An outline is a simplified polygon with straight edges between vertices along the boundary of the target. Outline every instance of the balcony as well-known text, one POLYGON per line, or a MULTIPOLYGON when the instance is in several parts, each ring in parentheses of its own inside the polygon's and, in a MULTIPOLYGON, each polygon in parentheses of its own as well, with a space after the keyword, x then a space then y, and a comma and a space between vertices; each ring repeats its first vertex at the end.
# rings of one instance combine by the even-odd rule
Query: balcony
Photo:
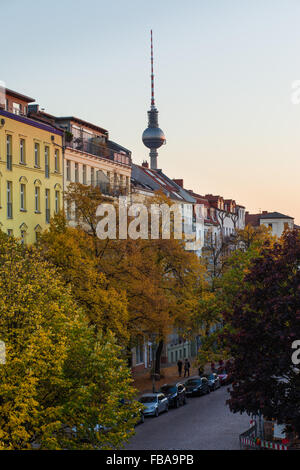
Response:
POLYGON ((74 138, 66 142, 66 147, 79 151, 94 155, 98 157, 107 159, 123 165, 130 166, 131 164, 131 158, 124 152, 117 152, 116 150, 92 141, 92 139, 87 140, 82 138, 74 138))
POLYGON ((14 107, 11 105, 5 106, 3 103, 1 106, 0 104, 0 109, 3 109, 8 112, 16 115, 23 116, 27 116, 27 108, 23 108, 21 109, 14 107))
POLYGON ((129 195, 129 188, 123 186, 117 185, 114 186, 107 183, 99 182, 94 185, 99 188, 101 192, 104 196, 113 197, 125 196, 129 195))

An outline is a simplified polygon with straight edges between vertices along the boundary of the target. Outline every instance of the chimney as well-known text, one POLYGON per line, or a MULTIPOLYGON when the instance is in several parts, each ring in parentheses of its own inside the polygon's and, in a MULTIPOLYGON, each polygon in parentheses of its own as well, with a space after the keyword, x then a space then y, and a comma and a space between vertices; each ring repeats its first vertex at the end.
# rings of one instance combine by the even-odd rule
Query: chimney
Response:
POLYGON ((178 185, 183 188, 183 183, 184 185, 183 179, 173 179, 174 182, 178 185))
POLYGON ((144 160, 142 163, 142 166, 146 168, 149 168, 149 166, 148 162, 144 160))

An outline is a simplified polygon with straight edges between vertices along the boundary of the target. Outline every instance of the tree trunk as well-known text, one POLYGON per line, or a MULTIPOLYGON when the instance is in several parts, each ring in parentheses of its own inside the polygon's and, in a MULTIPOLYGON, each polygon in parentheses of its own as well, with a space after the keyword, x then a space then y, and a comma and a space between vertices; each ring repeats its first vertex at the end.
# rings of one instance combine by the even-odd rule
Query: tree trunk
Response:
POLYGON ((160 340, 158 346, 156 350, 155 365, 155 374, 160 374, 161 355, 162 354, 163 346, 164 343, 163 340, 160 340))

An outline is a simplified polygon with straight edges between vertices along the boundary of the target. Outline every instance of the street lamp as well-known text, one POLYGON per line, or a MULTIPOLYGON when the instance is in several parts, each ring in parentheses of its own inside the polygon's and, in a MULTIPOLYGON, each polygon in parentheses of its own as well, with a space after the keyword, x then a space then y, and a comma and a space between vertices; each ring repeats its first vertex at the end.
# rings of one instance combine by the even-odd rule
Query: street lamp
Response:
POLYGON ((152 392, 155 393, 156 393, 155 382, 155 363, 156 345, 156 341, 157 333, 151 332, 149 332, 148 335, 149 338, 151 343, 152 359, 151 377, 152 379, 152 392))

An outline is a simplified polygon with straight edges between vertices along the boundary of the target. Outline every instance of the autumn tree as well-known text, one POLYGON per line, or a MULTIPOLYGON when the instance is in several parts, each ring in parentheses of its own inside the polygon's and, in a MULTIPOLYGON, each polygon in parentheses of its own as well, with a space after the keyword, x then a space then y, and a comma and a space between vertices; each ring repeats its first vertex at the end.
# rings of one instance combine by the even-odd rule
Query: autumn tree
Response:
POLYGON ((198 332, 201 337, 201 347, 198 356, 199 365, 202 367, 208 362, 231 357, 231 352, 224 342, 223 335, 224 329, 230 328, 224 317, 226 313, 231 312, 235 304, 236 298, 244 286, 244 279, 249 270, 252 260, 259 257, 262 250, 266 245, 272 246, 275 241, 270 232, 266 227, 257 227, 247 226, 243 229, 238 229, 234 237, 230 237, 231 250, 227 256, 223 256, 222 261, 222 268, 218 276, 211 281, 210 277, 202 296, 199 300, 198 308, 193 318, 194 328, 198 332))
POLYGON ((100 331, 105 332, 109 329, 116 335, 121 345, 125 346, 128 340, 128 320, 127 299, 125 291, 120 286, 112 287, 104 272, 98 269, 98 260, 95 254, 95 246, 93 237, 80 227, 75 228, 68 226, 65 216, 61 213, 51 219, 49 230, 44 232, 39 239, 39 246, 45 258, 56 266, 66 284, 71 290, 72 294, 78 305, 82 307, 87 314, 90 324, 95 326, 100 331))
POLYGON ((71 291, 60 278, 57 270, 47 263, 35 248, 26 249, 12 238, 0 233, 0 325, 1 339, 6 344, 6 363, 0 366, 0 449, 22 449, 39 448, 43 449, 118 448, 133 432, 133 427, 139 407, 133 400, 134 393, 128 368, 120 356, 121 352, 112 333, 99 333, 89 325, 85 315, 72 298, 71 291), (125 400, 126 405, 121 406, 121 400, 125 400))
POLYGON ((266 245, 259 256, 252 260, 243 281, 243 287, 240 292, 236 293, 232 309, 226 312, 225 319, 230 327, 224 334, 224 338, 235 360, 233 373, 234 377, 233 387, 230 393, 229 406, 233 412, 246 412, 256 414, 262 413, 266 418, 274 418, 279 422, 291 426, 299 432, 300 428, 300 375, 292 361, 292 343, 300 338, 300 273, 299 269, 300 261, 300 242, 299 233, 295 230, 284 234, 283 239, 272 246, 266 245))
MULTIPOLYGON (((70 204, 76 204, 77 212, 77 228, 89 234, 92 240, 98 272, 104 274, 110 285, 118 292, 125 291, 128 304, 128 331, 131 339, 128 345, 128 351, 138 340, 142 341, 155 333, 158 346, 156 352, 156 372, 160 370, 160 359, 165 339, 174 327, 180 327, 181 332, 190 332, 191 328, 189 320, 191 313, 195 307, 199 293, 199 287, 203 278, 203 268, 195 254, 186 252, 184 245, 184 240, 178 240, 174 235, 174 217, 170 218, 170 238, 164 240, 161 236, 162 226, 160 225, 158 239, 151 239, 150 216, 146 230, 146 236, 139 236, 135 239, 128 238, 122 239, 118 238, 119 219, 116 220, 117 239, 100 239, 97 235, 97 224, 99 220, 97 213, 98 204, 104 200, 99 189, 94 190, 79 184, 73 184, 69 189, 66 197, 70 204)), ((174 203, 162 193, 158 193, 149 201, 144 201, 150 215, 150 204, 165 204, 169 206, 174 203)), ((118 216, 118 201, 106 198, 105 202, 110 202, 114 207, 118 216)), ((128 225, 134 220, 133 216, 128 216, 128 225)))

